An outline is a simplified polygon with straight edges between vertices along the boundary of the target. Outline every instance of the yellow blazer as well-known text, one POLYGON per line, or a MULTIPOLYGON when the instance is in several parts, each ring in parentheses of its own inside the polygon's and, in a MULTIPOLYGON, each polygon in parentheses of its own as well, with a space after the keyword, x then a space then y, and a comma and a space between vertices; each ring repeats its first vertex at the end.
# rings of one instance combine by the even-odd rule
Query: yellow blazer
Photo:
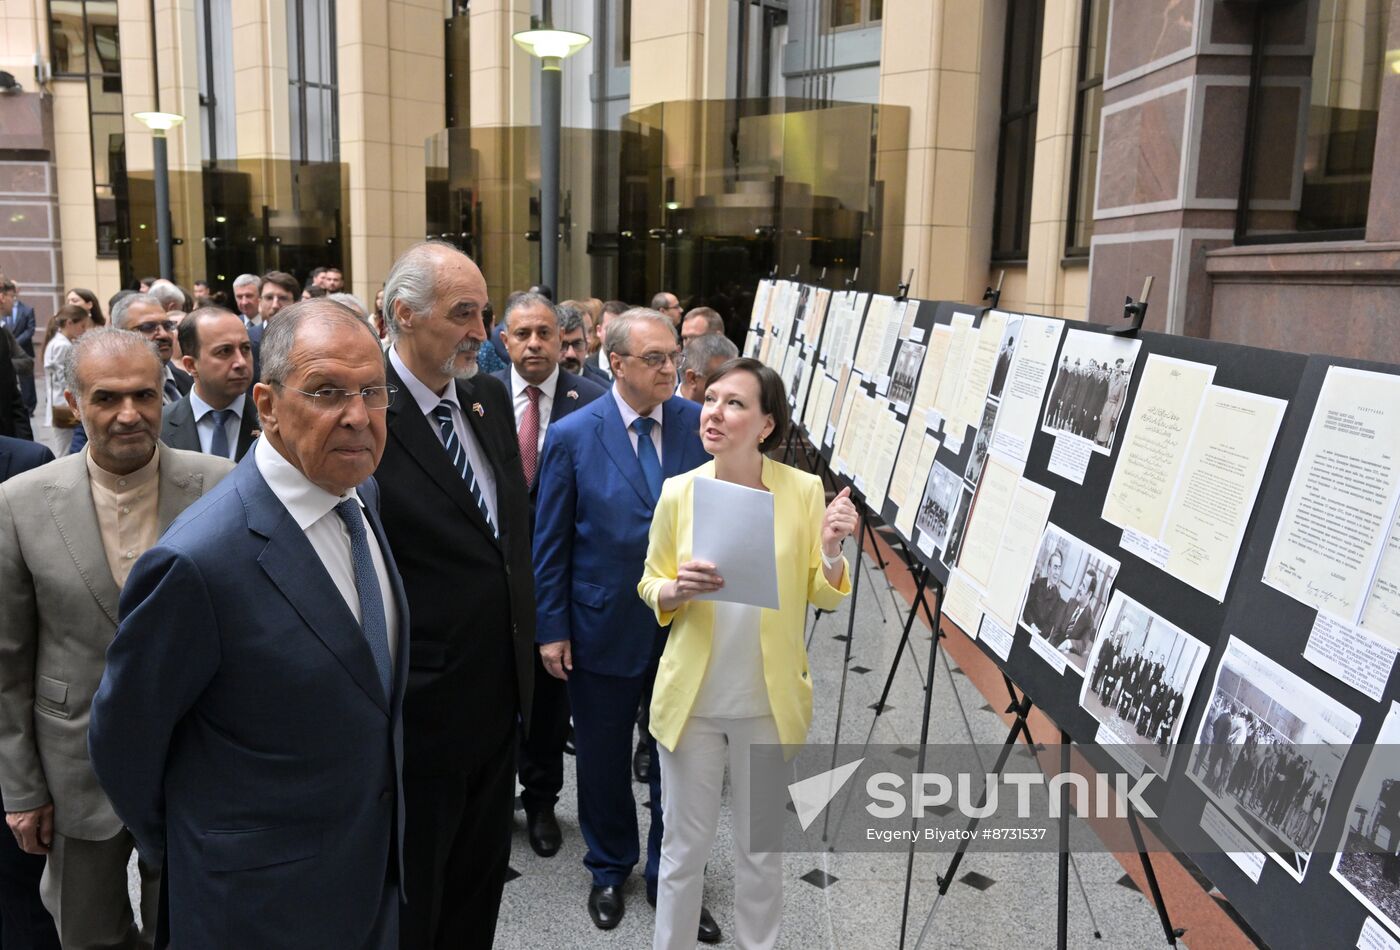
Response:
MULTIPOLYGON (((841 588, 832 587, 822 571, 821 525, 826 502, 820 478, 764 457, 761 480, 774 496, 775 538, 779 609, 762 609, 759 636, 769 703, 782 745, 792 748, 803 743, 812 718, 812 688, 804 642, 808 603, 833 611, 850 591, 849 569, 843 569, 841 588)), ((647 559, 637 591, 663 624, 672 624, 655 683, 650 712, 650 732, 665 748, 674 750, 688 719, 709 662, 713 639, 714 609, 713 601, 689 601, 670 613, 658 609, 662 585, 676 578, 680 564, 692 559, 693 484, 696 477, 714 478, 716 464, 712 461, 692 471, 666 480, 652 520, 647 559)))

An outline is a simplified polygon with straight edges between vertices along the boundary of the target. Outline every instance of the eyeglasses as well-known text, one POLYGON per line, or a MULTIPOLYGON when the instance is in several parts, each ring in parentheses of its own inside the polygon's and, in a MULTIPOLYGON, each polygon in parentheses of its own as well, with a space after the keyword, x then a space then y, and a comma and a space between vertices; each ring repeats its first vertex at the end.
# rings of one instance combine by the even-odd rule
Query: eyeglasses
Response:
POLYGON ((652 369, 656 369, 667 363, 678 365, 681 355, 680 350, 665 352, 652 352, 641 355, 637 355, 619 351, 619 355, 632 357, 638 359, 652 369))
POLYGON ((579 340, 561 341, 561 350, 578 350, 582 351, 587 349, 587 342, 581 339, 579 340))
POLYGON ((174 332, 177 327, 177 323, 170 320, 143 323, 131 328, 136 332, 144 336, 150 336, 162 329, 167 332, 174 332))
POLYGON ((389 407, 393 395, 399 391, 398 387, 391 385, 364 388, 358 391, 349 391, 342 389, 328 388, 310 392, 297 389, 293 387, 284 387, 309 398, 317 410, 329 413, 338 412, 345 408, 352 396, 357 396, 363 399, 366 409, 372 411, 384 411, 389 407))

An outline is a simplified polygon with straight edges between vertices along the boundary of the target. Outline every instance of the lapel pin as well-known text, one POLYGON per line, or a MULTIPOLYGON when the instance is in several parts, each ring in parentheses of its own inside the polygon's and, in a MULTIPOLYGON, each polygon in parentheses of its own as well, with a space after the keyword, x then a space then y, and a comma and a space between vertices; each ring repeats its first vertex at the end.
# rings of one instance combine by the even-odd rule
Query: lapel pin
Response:
POLYGON ((480 418, 484 418, 484 410, 480 402, 472 403, 472 411, 476 413, 480 418))
POLYGON ((571 389, 566 392, 566 396, 571 399, 578 400, 578 394, 576 390, 571 389))
POLYGON ((250 440, 255 440, 260 437, 262 433, 260 429, 252 429, 249 434, 250 440))

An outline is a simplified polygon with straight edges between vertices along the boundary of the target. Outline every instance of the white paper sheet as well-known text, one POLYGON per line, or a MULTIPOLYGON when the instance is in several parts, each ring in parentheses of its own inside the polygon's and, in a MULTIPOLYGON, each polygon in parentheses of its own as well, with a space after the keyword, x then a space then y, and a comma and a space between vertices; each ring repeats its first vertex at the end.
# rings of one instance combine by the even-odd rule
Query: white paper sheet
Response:
POLYGON ((779 607, 777 580, 773 497, 771 493, 715 479, 697 477, 694 481, 692 559, 713 562, 725 583, 720 590, 699 595, 694 599, 733 602, 775 609, 779 607))
POLYGON ((1022 461, 1026 460, 1032 439, 1037 428, 1048 382, 1054 367, 1053 361, 1063 332, 1064 321, 1050 318, 1025 316, 1021 324, 1021 339, 1016 349, 1004 388, 992 448, 1022 461))
POLYGON ((1317 615, 1303 655, 1310 662, 1376 701, 1380 701, 1397 657, 1397 648, 1361 628, 1352 625, 1323 611, 1317 615))
POLYGON ((1094 454, 1091 442, 1063 433, 1055 438, 1050 459, 1047 466, 1048 471, 1061 476, 1079 485, 1083 485, 1083 480, 1090 460, 1094 454))

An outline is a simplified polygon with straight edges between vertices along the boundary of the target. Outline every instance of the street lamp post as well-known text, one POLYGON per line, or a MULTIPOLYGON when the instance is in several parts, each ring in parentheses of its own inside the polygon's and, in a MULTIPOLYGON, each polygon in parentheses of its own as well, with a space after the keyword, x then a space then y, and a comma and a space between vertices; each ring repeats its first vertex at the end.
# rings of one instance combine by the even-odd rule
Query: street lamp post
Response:
POLYGON ((558 295, 558 262, 560 187, 560 137, 561 131, 562 61, 580 50, 591 41, 585 34, 553 29, 546 17, 546 25, 540 28, 516 33, 513 37, 516 44, 542 61, 541 88, 540 158, 541 188, 540 214, 541 268, 540 282, 558 295))
POLYGON ((166 133, 183 123, 184 117, 175 113, 153 112, 136 112, 133 117, 148 127, 153 133, 154 172, 156 225, 159 260, 159 276, 173 281, 172 247, 170 229, 170 206, 167 143, 166 133))

